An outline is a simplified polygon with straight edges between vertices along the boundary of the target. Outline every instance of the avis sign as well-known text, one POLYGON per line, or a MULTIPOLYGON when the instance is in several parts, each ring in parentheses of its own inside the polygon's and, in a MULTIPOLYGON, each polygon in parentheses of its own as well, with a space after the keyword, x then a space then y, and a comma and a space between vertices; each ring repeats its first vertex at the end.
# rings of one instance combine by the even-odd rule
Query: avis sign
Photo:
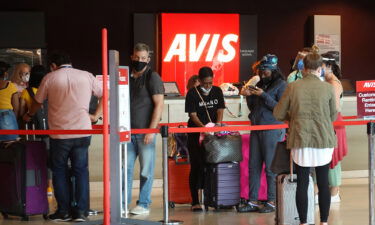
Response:
POLYGON ((214 85, 219 85, 224 82, 238 82, 239 78, 239 15, 237 14, 207 14, 161 13, 161 20, 162 27, 161 37, 162 49, 161 74, 163 81, 176 81, 182 93, 186 94, 186 85, 188 80, 192 75, 197 74, 201 67, 206 66, 211 67, 214 73, 214 85))
POLYGON ((375 80, 369 80, 367 81, 358 81, 356 82, 357 102, 357 111, 358 117, 369 118, 375 118, 375 80))

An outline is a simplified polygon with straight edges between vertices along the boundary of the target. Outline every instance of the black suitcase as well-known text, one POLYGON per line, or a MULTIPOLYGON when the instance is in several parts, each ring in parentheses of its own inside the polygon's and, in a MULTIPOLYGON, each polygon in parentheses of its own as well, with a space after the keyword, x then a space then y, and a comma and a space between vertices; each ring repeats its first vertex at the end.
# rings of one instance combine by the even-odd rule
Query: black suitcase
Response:
POLYGON ((240 202, 240 168, 239 163, 231 163, 209 164, 205 167, 204 201, 205 209, 207 212, 209 207, 213 207, 217 210, 220 208, 231 208, 235 206, 237 210, 240 202))

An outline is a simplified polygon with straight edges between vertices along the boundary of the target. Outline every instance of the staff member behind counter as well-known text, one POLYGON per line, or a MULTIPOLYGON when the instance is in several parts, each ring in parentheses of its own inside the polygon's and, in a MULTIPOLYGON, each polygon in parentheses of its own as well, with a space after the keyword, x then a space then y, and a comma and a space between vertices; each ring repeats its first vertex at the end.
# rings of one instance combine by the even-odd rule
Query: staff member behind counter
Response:
MULTIPOLYGON (((202 67, 199 71, 199 77, 200 85, 189 90, 186 96, 185 111, 189 114, 188 127, 203 127, 210 122, 217 123, 221 123, 223 118, 223 111, 225 107, 224 99, 222 91, 219 87, 213 85, 213 72, 211 68, 207 67, 202 67)), ((200 133, 188 133, 188 147, 191 165, 190 178, 190 188, 192 200, 192 204, 191 211, 203 211, 199 203, 198 194, 198 190, 203 188, 204 174, 203 172, 204 168, 204 151, 203 146, 200 145, 199 140, 200 133)))

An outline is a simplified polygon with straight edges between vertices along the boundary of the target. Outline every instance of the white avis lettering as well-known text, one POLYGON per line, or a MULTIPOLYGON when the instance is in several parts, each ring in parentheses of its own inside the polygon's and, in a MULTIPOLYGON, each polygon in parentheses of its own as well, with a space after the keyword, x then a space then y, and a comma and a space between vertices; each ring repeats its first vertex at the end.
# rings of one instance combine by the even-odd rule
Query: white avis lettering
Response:
POLYGON ((367 88, 374 87, 375 87, 375 82, 365 82, 363 87, 367 88))
MULTIPOLYGON (((220 40, 221 36, 220 34, 204 34, 200 41, 197 43, 197 34, 190 34, 188 37, 187 34, 176 34, 176 35, 163 61, 166 62, 170 62, 174 56, 178 57, 178 61, 183 62, 187 61, 187 56, 188 54, 188 61, 193 62, 198 62, 202 56, 204 50, 208 48, 207 54, 205 60, 206 62, 213 61, 214 56, 220 40), (189 44, 189 52, 187 53, 187 44, 189 44)), ((217 57, 219 61, 224 62, 229 62, 235 58, 236 54, 236 50, 231 43, 238 43, 238 35, 234 34, 226 34, 221 40, 221 47, 225 50, 219 52, 217 57)))

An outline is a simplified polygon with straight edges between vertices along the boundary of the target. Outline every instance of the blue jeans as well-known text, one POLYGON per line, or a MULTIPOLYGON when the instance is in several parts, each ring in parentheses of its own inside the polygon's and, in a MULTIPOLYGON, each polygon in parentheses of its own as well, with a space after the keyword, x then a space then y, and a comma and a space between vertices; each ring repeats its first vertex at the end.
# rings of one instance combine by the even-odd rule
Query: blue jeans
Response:
POLYGON ((148 208, 151 203, 151 194, 153 182, 154 175, 155 157, 155 150, 156 134, 153 141, 150 144, 146 145, 143 142, 145 134, 135 134, 131 136, 131 141, 127 145, 127 192, 128 204, 132 203, 131 202, 132 194, 132 188, 134 167, 137 156, 139 156, 140 170, 140 188, 139 199, 136 204, 142 207, 148 208))
MULTIPOLYGON (((18 126, 16 118, 13 110, 9 109, 0 109, 0 129, 18 130, 18 126)), ((16 134, 10 134, 6 135, 0 135, 0 141, 5 141, 14 140, 18 138, 19 136, 16 134)))
POLYGON ((50 139, 50 155, 53 177, 53 184, 59 212, 66 213, 77 212, 84 213, 88 210, 89 186, 88 157, 88 150, 92 136, 87 137, 66 139, 50 139), (76 180, 76 188, 75 197, 77 204, 76 208, 72 209, 71 206, 71 202, 70 191, 71 189, 69 181, 70 177, 68 165, 68 159, 70 159, 72 173, 76 180))
POLYGON ((249 172, 249 201, 258 201, 258 196, 260 184, 260 179, 262 168, 263 162, 265 162, 268 189, 267 193, 268 197, 268 201, 276 201, 276 174, 272 173, 270 168, 274 156, 277 143, 282 140, 285 134, 285 129, 277 130, 269 130, 251 131, 250 138, 250 149, 249 172))

